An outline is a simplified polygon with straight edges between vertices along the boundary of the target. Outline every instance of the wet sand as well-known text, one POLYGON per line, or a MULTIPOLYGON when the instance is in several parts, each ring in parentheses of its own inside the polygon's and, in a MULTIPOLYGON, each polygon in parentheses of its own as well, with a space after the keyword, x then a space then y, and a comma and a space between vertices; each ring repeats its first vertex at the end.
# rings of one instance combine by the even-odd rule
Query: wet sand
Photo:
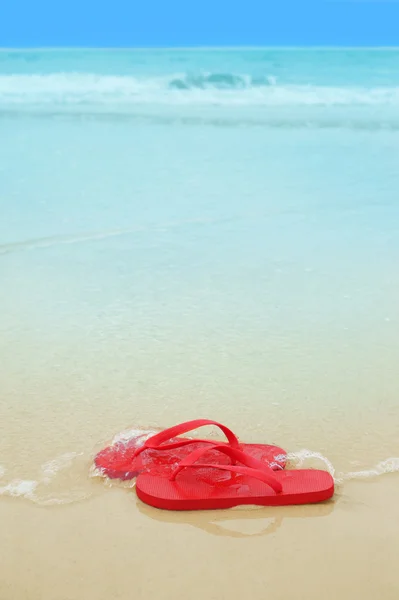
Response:
POLYGON ((0 520, 2 528, 0 597, 5 600, 117 600, 158 598, 162 600, 208 598, 218 600, 247 597, 262 600, 269 596, 277 599, 332 600, 374 599, 397 600, 399 592, 399 573, 397 567, 399 544, 399 505, 396 501, 398 481, 395 475, 371 482, 349 482, 339 489, 333 502, 313 507, 217 511, 181 514, 158 511, 142 504, 131 490, 101 488, 100 492, 86 502, 51 508, 37 507, 23 501, 4 499, 0 504, 0 520))

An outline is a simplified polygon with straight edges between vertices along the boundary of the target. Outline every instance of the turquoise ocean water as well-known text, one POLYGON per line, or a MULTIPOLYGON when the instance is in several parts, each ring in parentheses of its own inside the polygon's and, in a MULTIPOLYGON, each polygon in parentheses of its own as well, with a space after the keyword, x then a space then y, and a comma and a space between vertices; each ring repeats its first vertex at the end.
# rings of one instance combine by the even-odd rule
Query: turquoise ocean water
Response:
POLYGON ((4 50, 0 52, 0 451, 1 493, 32 496, 42 466, 60 455, 64 466, 82 453, 82 470, 88 466, 93 446, 125 427, 160 427, 199 416, 220 419, 248 439, 277 441, 299 456, 321 453, 340 474, 384 472, 399 468, 398 380, 399 348, 399 49, 294 49, 208 50, 4 50))

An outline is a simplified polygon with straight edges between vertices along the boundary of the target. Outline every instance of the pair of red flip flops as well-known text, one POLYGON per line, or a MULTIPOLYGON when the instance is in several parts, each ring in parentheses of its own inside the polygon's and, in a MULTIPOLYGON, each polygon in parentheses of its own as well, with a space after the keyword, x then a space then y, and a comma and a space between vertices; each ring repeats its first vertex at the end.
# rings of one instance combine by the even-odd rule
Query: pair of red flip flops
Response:
POLYGON ((195 510, 228 508, 240 505, 278 506, 321 502, 332 497, 334 493, 334 480, 328 472, 317 470, 284 470, 286 463, 286 451, 276 446, 261 444, 242 444, 231 430, 219 423, 209 420, 202 419, 187 422, 165 430, 151 437, 144 442, 139 437, 127 442, 119 442, 106 448, 95 456, 95 465, 105 475, 111 478, 130 479, 137 476, 136 489, 138 497, 147 504, 159 508, 171 510, 195 510), (206 425, 218 426, 228 439, 223 443, 204 439, 190 439, 178 436, 206 425))

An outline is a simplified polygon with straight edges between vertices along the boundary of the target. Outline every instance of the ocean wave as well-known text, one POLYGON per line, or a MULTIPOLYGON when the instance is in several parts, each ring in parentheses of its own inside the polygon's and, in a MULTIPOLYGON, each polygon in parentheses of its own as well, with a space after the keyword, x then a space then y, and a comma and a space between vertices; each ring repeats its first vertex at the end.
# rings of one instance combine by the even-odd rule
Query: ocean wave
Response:
POLYGON ((205 73, 197 75, 191 75, 187 74, 179 77, 173 78, 169 81, 168 87, 171 89, 184 90, 207 89, 230 90, 240 90, 276 85, 276 78, 272 76, 262 76, 258 77, 252 76, 242 76, 231 73, 205 73))
POLYGON ((125 107, 149 104, 156 105, 187 105, 291 107, 368 106, 399 106, 399 87, 340 87, 313 85, 291 85, 279 83, 272 75, 254 77, 229 73, 203 73, 198 75, 180 74, 162 77, 142 78, 130 76, 118 76, 75 73, 55 73, 44 75, 37 74, 31 75, 0 75, 0 107, 41 105, 76 106, 93 105, 101 107, 112 105, 125 107))

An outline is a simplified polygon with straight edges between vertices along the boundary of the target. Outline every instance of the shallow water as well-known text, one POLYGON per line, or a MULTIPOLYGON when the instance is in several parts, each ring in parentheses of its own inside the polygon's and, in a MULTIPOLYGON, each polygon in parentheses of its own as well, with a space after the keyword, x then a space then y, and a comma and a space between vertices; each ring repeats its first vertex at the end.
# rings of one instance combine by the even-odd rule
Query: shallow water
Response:
MULTIPOLYGON (((337 496, 325 515, 328 523, 348 528, 346 511, 358 515, 358 503, 383 511, 385 490, 397 490, 399 454, 398 343, 399 297, 399 51, 278 50, 227 51, 17 51, 0 53, 0 385, 0 491, 5 519, 24 518, 26 506, 75 504, 82 512, 74 512, 77 523, 103 502, 114 516, 112 501, 142 529, 144 521, 120 494, 89 476, 94 453, 123 429, 154 429, 201 416, 225 422, 244 440, 278 443, 288 450, 293 466, 313 466, 331 470, 337 482, 337 496)), ((258 531, 248 510, 236 536, 258 531)), ((55 600, 47 573, 45 586, 30 597, 55 600)), ((360 535, 355 522, 356 549, 375 541, 360 535)), ((17 600, 26 596, 9 569, 17 600)), ((352 589, 344 574, 332 590, 352 589)), ((273 531, 294 541, 301 525, 292 525, 292 534, 273 531)), ((185 524, 201 528, 205 517, 198 515, 185 524)), ((107 547, 113 534, 106 526, 101 543, 107 547)), ((138 505, 143 517, 165 518, 138 505)), ((383 598, 397 597, 397 579, 383 598)), ((343 535, 335 546, 354 548, 343 535)), ((304 518, 317 539, 319 525, 304 518)), ((261 587, 253 583, 252 596, 262 598, 261 587)), ((81 563, 90 569, 88 554, 79 554, 81 563)), ((377 514, 363 514, 361 527, 377 514)), ((96 598, 107 588, 91 586, 96 598)), ((115 525, 120 542, 125 537, 120 524, 115 525)), ((297 517, 318 515, 315 507, 297 517)), ((79 590, 71 587, 69 598, 79 598, 79 590)), ((29 515, 31 526, 45 517, 29 515)), ((220 531, 207 521, 205 532, 220 531)), ((118 581, 122 599, 128 586, 118 581)), ((317 590, 304 586, 310 599, 317 590)), ((384 508, 394 520, 394 506, 384 508)))

